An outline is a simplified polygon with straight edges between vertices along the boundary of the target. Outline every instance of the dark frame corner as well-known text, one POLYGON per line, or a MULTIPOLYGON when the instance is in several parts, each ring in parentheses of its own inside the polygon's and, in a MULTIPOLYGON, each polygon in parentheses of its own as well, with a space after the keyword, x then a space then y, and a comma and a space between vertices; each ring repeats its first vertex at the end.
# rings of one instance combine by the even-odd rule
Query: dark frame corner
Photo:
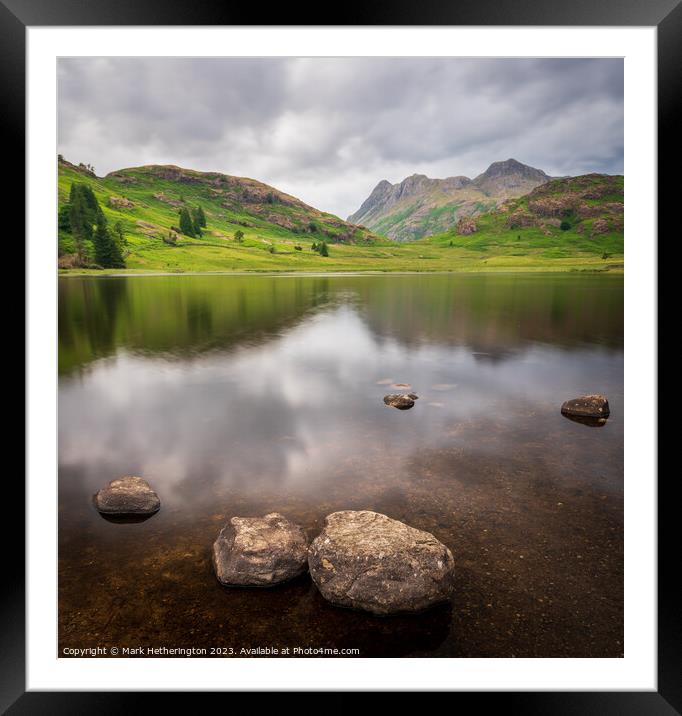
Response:
MULTIPOLYGON (((333 24, 309 17, 301 23, 285 6, 268 11, 268 25, 317 24, 356 25, 491 25, 656 26, 658 31, 658 130, 659 134, 658 181, 659 227, 669 226, 673 238, 672 214, 676 207, 678 180, 665 181, 682 149, 679 129, 682 105, 682 0, 604 0, 600 3, 583 0, 567 3, 556 0, 450 0, 423 0, 417 6, 404 0, 396 0, 388 6, 383 3, 348 5, 336 8, 333 24)), ((21 206, 25 174, 25 70, 26 30, 28 26, 149 25, 181 25, 259 25, 262 13, 257 6, 243 7, 213 0, 142 0, 126 4, 110 0, 0 0, 0 80, 5 100, 2 113, 5 124, 4 160, 13 162, 13 183, 5 189, 13 206, 21 206)), ((527 714, 603 714, 665 716, 682 713, 682 632, 676 584, 678 560, 672 553, 679 539, 675 529, 678 518, 671 480, 659 482, 658 545, 658 692, 532 693, 454 694, 459 705, 463 698, 482 697, 487 705, 527 714)), ((13 714, 60 713, 76 714, 133 712, 156 705, 161 694, 70 692, 25 692, 25 568, 23 556, 17 550, 13 569, 5 572, 2 601, 2 649, 0 653, 0 710, 13 714)), ((11 497, 15 517, 24 501, 24 488, 18 480, 7 480, 16 494, 11 497)), ((3 520, 9 554, 19 532, 18 524, 3 520)), ((176 706, 197 694, 171 694, 176 706)))

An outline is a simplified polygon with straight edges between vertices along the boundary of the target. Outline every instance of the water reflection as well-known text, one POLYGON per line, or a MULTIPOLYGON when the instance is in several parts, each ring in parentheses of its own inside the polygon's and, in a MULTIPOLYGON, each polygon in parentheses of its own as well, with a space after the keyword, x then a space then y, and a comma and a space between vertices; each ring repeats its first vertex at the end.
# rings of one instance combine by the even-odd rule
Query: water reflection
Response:
MULTIPOLYGON (((61 632, 74 641, 95 633, 96 614, 111 607, 106 591, 80 610, 85 621, 71 620, 92 567, 107 552, 106 585, 130 589, 126 577, 143 533, 150 555, 134 578, 138 604, 148 590, 158 589, 162 573, 179 575, 168 603, 192 597, 221 610, 220 603, 244 616, 233 628, 256 639, 259 628, 250 622, 271 605, 297 614, 290 636, 338 644, 355 634, 370 654, 440 653, 450 655, 482 655, 588 653, 586 638, 564 648, 548 631, 529 636, 534 629, 511 615, 490 620, 484 605, 503 596, 521 614, 534 614, 542 603, 527 604, 525 594, 553 591, 558 617, 569 595, 580 604, 572 613, 603 623, 609 638, 591 651, 613 655, 622 627, 620 598, 622 529, 622 279, 612 277, 530 276, 391 276, 387 277, 164 277, 125 279, 68 279, 60 281, 60 374, 59 409, 61 632), (378 628, 364 617, 342 615, 321 601, 306 580, 271 597, 215 596, 206 550, 223 522, 231 515, 282 511, 315 535, 328 511, 356 508, 376 509, 432 532, 451 547, 461 568, 460 604, 451 615, 435 614, 420 623, 428 638, 411 625, 378 628), (154 521, 117 526, 94 518, 88 496, 121 473, 143 475, 160 496, 163 508, 154 521), (558 409, 567 395, 606 393, 613 412, 599 432, 563 419, 558 409), (420 397, 411 411, 399 411, 384 405, 382 396, 403 384, 420 397), (490 627, 488 642, 466 629, 462 609, 490 627), (536 569, 524 575, 520 590, 518 552, 536 569), (592 564, 595 576, 587 588, 583 572, 592 564), (500 618, 511 633, 499 637, 500 618), (609 595, 606 602, 594 600, 594 593, 609 595)), ((174 626, 179 637, 195 622, 181 619, 174 626)), ((130 624, 121 617, 120 629, 131 635, 130 624)))
MULTIPOLYGON (((320 488, 329 477, 329 468, 352 452, 360 453, 379 443, 393 454, 398 464, 418 447, 434 449, 459 442, 446 428, 483 420, 523 421, 523 428, 538 432, 559 399, 586 384, 585 376, 601 390, 607 390, 617 413, 621 367, 618 357, 596 346, 578 354, 535 344, 501 362, 484 363, 467 348, 435 344, 406 348, 397 341, 375 336, 354 306, 343 306, 314 313, 306 322, 282 332, 263 346, 235 346, 229 356, 214 351, 183 362, 134 355, 124 351, 92 368, 86 379, 63 380, 60 395, 60 463, 80 465, 93 477, 89 487, 96 490, 102 474, 140 474, 163 481, 167 499, 210 500, 210 492, 182 489, 183 480, 240 484, 246 489, 261 489, 264 482, 286 485, 288 490, 320 488), (409 415, 384 406, 384 389, 376 383, 385 373, 407 379, 420 399, 409 415)), ((517 438, 518 427, 507 434, 517 438)))
POLYGON ((547 343, 567 348, 595 343, 617 350, 623 349, 622 277, 524 276, 476 276, 411 276, 310 278, 296 277, 211 277, 203 276, 130 278, 62 278, 59 289, 59 362, 62 375, 81 370, 93 361, 126 348, 129 352, 180 358, 242 345, 260 345, 327 307, 353 306, 379 343, 392 339, 408 349, 424 344, 467 346, 478 359, 498 360, 529 343, 547 343))
POLYGON ((591 427, 603 427, 607 423, 607 418, 592 417, 586 416, 582 416, 570 415, 562 413, 563 417, 564 417, 574 422, 591 427))

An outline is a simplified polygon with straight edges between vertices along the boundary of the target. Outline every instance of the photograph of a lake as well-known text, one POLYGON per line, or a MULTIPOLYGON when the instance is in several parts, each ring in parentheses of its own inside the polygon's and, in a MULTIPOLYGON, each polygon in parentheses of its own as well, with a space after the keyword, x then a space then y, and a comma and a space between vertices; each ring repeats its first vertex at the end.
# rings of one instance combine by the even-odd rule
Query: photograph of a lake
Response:
POLYGON ((59 650, 100 646, 225 648, 287 647, 357 649, 360 656, 471 657, 620 657, 623 648, 623 275, 548 274, 73 277, 59 279, 59 650), (211 563, 211 544, 230 517, 280 512, 315 538, 329 513, 345 510, 373 510, 431 533, 453 551, 456 582, 451 602, 418 614, 384 617, 334 606, 323 599, 307 574, 271 589, 225 588, 217 582, 211 563), (124 474, 146 478, 161 498, 161 511, 143 522, 119 523, 102 518, 91 498, 106 483, 124 474), (562 401, 589 393, 607 394, 612 416, 597 428, 567 419, 560 412, 562 401), (411 410, 395 410, 382 401, 400 383, 419 396, 411 410))

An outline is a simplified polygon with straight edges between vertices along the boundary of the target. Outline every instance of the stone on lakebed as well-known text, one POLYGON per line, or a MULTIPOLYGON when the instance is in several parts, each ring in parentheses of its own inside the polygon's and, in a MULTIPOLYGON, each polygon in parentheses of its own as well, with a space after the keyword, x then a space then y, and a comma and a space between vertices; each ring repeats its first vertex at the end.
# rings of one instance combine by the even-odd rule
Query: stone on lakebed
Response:
POLYGON ((111 481, 107 486, 99 490, 94 497, 95 506, 99 512, 106 515, 125 516, 152 515, 160 509, 160 501, 156 493, 143 478, 135 476, 125 476, 111 481))
POLYGON ((213 546, 213 564, 219 583, 228 586, 272 586, 299 576, 307 570, 307 557, 308 541, 304 530, 278 513, 271 513, 261 517, 233 517, 222 529, 213 546))
POLYGON ((564 402, 561 407, 562 414, 569 416, 593 418, 608 418, 610 414, 610 410, 608 401, 606 397, 602 395, 587 395, 564 402))
POLYGON ((418 398, 417 394, 411 393, 407 394, 390 394, 385 396, 383 400, 386 405, 402 410, 408 409, 414 406, 415 402, 418 398))
POLYGON ((454 581, 454 559, 449 549, 430 534, 376 512, 363 510, 334 512, 326 517, 324 530, 311 543, 308 556, 308 563, 311 576, 323 597, 334 605, 363 610, 380 615, 418 612, 450 599, 454 581))

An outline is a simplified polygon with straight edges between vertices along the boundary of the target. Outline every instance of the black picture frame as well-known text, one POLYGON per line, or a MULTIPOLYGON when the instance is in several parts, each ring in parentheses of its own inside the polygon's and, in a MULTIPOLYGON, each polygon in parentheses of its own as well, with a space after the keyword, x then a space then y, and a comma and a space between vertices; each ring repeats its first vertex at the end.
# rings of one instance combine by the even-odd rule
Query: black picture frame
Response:
MULTIPOLYGON (((669 227, 669 239, 676 237, 672 224, 679 181, 673 181, 673 165, 682 150, 679 130, 682 100, 682 0, 574 0, 570 3, 560 0, 424 0, 418 3, 397 1, 335 5, 333 18, 316 17, 307 11, 302 21, 290 6, 271 6, 267 11, 267 25, 333 25, 586 26, 656 26, 658 34, 658 184, 659 233, 669 227)), ((26 29, 31 26, 148 25, 262 25, 263 6, 199 0, 138 0, 134 3, 113 0, 0 0, 0 85, 3 91, 4 163, 12 163, 12 183, 4 188, 5 202, 17 207, 21 205, 25 174, 26 29)), ((614 692, 452 693, 458 707, 464 699, 477 698, 477 706, 491 706, 526 714, 647 714, 652 716, 682 713, 682 633, 676 583, 678 568, 674 478, 658 484, 658 691, 646 692, 614 692)), ((1 607, 0 710, 12 714, 92 714, 133 712, 158 706, 159 693, 25 692, 25 567, 23 554, 14 548, 23 521, 24 485, 9 473, 5 483, 5 506, 10 505, 14 520, 3 519, 5 560, 1 607)), ((181 707, 199 695, 172 693, 175 708, 181 707)), ((18 314, 16 332, 23 331, 18 314)))

